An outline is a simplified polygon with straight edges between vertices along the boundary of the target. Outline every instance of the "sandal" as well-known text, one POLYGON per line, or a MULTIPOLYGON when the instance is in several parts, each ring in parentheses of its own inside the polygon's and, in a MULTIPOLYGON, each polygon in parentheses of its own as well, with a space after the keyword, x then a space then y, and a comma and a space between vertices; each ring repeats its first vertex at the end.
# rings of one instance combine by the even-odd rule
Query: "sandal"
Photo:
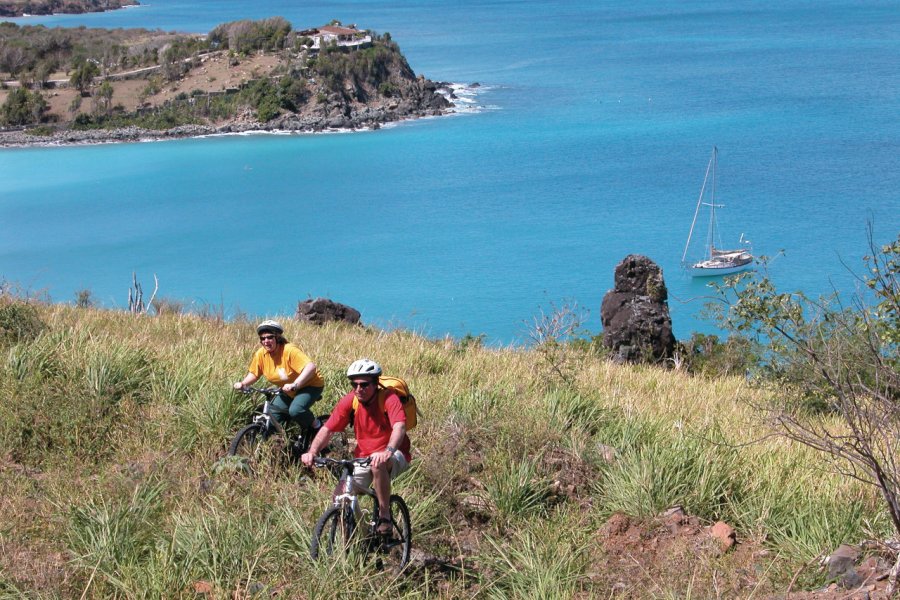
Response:
POLYGON ((385 518, 378 518, 376 525, 376 532, 380 535, 390 535, 392 531, 392 527, 393 525, 391 519, 385 518))

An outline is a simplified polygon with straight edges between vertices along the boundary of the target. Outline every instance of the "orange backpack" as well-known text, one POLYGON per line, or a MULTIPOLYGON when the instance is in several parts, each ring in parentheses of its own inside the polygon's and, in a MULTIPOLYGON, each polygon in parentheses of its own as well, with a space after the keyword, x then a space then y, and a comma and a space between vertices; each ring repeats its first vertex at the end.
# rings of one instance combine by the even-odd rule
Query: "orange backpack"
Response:
MULTIPOLYGON (((417 406, 415 397, 410 393, 407 383, 401 378, 381 375, 379 378, 379 386, 378 397, 379 405, 382 411, 386 412, 385 405, 385 401, 388 391, 394 392, 399 398, 404 408, 406 416, 406 429, 408 431, 416 427, 417 423, 417 418, 420 413, 417 406)), ((354 414, 359 405, 358 399, 354 396, 353 400, 352 409, 354 414)), ((351 424, 354 418, 351 415, 351 424)))

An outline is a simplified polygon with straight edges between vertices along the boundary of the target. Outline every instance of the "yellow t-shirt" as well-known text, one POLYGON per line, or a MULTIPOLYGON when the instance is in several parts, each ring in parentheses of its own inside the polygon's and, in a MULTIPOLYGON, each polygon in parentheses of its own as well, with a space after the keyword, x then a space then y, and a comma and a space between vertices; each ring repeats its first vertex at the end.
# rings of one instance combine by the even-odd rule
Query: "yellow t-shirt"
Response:
MULTIPOLYGON (((271 353, 267 352, 264 348, 259 348, 251 359, 249 371, 258 377, 263 376, 274 385, 283 386, 295 381, 305 366, 312 361, 300 348, 290 342, 277 348, 271 353)), ((324 387, 324 380, 317 369, 314 375, 306 384, 307 386, 324 387)), ((287 394, 293 396, 296 392, 287 394)))

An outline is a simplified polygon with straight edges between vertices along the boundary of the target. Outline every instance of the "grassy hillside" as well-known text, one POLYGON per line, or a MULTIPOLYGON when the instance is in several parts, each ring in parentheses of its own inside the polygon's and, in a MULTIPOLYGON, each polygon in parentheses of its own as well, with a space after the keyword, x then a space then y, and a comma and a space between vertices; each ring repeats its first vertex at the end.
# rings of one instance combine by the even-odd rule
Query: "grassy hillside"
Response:
POLYGON ((785 589, 799 569, 798 586, 822 583, 815 568, 800 568, 821 553, 889 530, 873 492, 836 475, 814 453, 771 436, 752 408, 768 400, 741 378, 707 379, 658 368, 614 365, 582 349, 570 348, 567 360, 578 366, 574 382, 563 384, 538 352, 519 349, 488 349, 472 343, 427 340, 412 334, 336 325, 318 327, 287 321, 287 338, 300 344, 320 366, 328 386, 316 409, 325 413, 345 390, 343 371, 352 360, 369 355, 410 382, 425 416, 412 434, 415 467, 396 484, 411 506, 416 554, 410 571, 402 578, 347 561, 313 564, 307 556, 311 526, 330 499, 331 480, 298 467, 270 468, 254 476, 220 466, 228 440, 246 419, 251 406, 231 390, 257 343, 252 325, 183 315, 135 316, 124 312, 36 304, 33 312, 10 297, 0 300, 0 446, 0 597, 71 598, 249 598, 357 598, 364 594, 435 598, 704 597, 763 597, 785 589), (624 557, 610 546, 609 517, 621 511, 643 526, 650 546, 660 512, 679 504, 703 526, 723 519, 737 530, 738 550, 723 554, 704 544, 641 565, 640 576, 627 577, 612 566, 624 557))

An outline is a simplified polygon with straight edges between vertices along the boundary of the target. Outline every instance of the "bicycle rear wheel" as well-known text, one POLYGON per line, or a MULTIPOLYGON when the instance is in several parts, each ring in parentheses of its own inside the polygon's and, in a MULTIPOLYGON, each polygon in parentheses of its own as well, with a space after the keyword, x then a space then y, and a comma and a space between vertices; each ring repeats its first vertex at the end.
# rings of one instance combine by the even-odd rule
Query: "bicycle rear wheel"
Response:
POLYGON ((411 542, 412 534, 411 521, 408 507, 402 497, 398 495, 391 495, 390 502, 392 526, 392 533, 389 539, 384 542, 383 549, 386 555, 385 567, 399 571, 405 568, 409 562, 411 553, 411 542))
POLYGON ((368 546, 375 556, 377 567, 398 573, 404 569, 409 562, 411 554, 411 540, 412 536, 411 521, 408 507, 402 497, 398 495, 390 495, 391 530, 389 534, 378 534, 375 530, 378 519, 379 511, 377 499, 373 495, 366 497, 372 500, 373 509, 371 514, 372 520, 368 546))
POLYGON ((356 525, 353 513, 349 506, 332 506, 321 515, 315 526, 310 546, 311 556, 315 560, 321 557, 347 553, 350 549, 351 541, 356 525))
MULTIPOLYGON (((307 452, 313 440, 319 432, 319 428, 309 428, 301 431, 294 439, 292 446, 292 459, 299 460, 302 454, 307 452)), ((330 414, 316 416, 320 423, 320 428, 330 418, 330 414)), ((323 456, 327 454, 329 448, 327 445, 319 452, 323 456)))

